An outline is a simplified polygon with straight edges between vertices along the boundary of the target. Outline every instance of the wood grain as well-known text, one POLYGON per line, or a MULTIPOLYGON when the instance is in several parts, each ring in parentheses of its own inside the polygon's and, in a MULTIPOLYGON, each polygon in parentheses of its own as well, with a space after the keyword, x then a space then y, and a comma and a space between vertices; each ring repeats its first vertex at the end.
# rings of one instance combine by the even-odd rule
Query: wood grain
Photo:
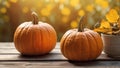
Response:
POLYGON ((112 58, 107 56, 106 54, 102 53, 96 60, 87 62, 80 62, 70 61, 65 58, 61 53, 60 49, 60 45, 61 44, 57 43, 55 49, 48 54, 47 54, 43 56, 24 56, 19 53, 15 48, 13 43, 0 43, 0 68, 49 68, 47 67, 52 68, 75 68, 73 67, 78 68, 87 68, 85 67, 90 68, 88 67, 93 68, 99 68, 103 67, 107 68, 105 67, 114 68, 119 68, 120 64, 120 58, 112 58))
POLYGON ((0 67, 3 68, 119 68, 120 64, 119 66, 120 62, 118 61, 111 62, 107 61, 102 62, 102 61, 88 62, 83 62, 85 63, 81 62, 73 63, 72 62, 64 61, 54 62, 56 61, 52 62, 48 61, 50 62, 36 62, 32 61, 34 62, 0 62, 0 67))
MULTIPOLYGON (((3 61, 14 61, 12 60, 17 61, 50 61, 48 60, 53 61, 66 61, 67 60, 61 53, 60 49, 60 45, 61 44, 57 43, 55 49, 53 49, 50 53, 43 56, 30 56, 32 57, 28 56, 30 57, 26 56, 22 56, 15 48, 13 43, 0 43, 0 60, 3 61)), ((107 60, 105 61, 111 61, 116 60, 114 61, 119 61, 120 59, 116 58, 118 59, 108 57, 107 55, 103 53, 104 54, 102 54, 95 60, 99 61, 97 60, 103 60, 101 61, 105 60, 103 61, 107 60)))

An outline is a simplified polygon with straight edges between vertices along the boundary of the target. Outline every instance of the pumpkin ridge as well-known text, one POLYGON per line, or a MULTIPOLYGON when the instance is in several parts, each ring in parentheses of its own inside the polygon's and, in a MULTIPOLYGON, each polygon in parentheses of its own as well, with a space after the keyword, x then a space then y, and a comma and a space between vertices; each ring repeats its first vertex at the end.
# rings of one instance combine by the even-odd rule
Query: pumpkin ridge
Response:
POLYGON ((97 40, 97 43, 102 43, 102 44, 98 44, 98 46, 102 46, 97 48, 99 49, 98 53, 101 54, 101 51, 99 51, 103 49, 103 47, 102 39, 97 39, 98 38, 101 38, 99 34, 96 32, 94 34, 99 36, 95 36, 98 37, 96 38, 97 40))
MULTIPOLYGON (((50 37, 50 33, 47 27, 45 26, 44 26, 48 33, 47 33, 49 37, 48 36, 49 41, 47 42, 49 42, 49 46, 51 45, 50 41, 51 43, 50 37)), ((51 48, 47 48, 47 49, 51 49, 52 48, 53 50, 53 45, 51 48)))
MULTIPOLYGON (((81 34, 82 35, 80 31, 78 34, 78 31, 75 37, 75 38, 74 42, 76 39, 76 44, 78 45, 77 49, 81 50, 82 40, 81 40, 82 38, 81 34)), ((76 60, 81 59, 82 58, 81 53, 81 51, 77 51, 80 52, 76 55, 78 55, 76 60), (79 58, 78 59, 78 57, 79 57, 79 58)))
MULTIPOLYGON (((40 23, 42 24, 38 24, 41 26, 42 30, 42 34, 40 34, 44 36, 44 34, 46 34, 48 36, 46 41, 50 44, 46 44, 45 48, 49 50, 46 51, 45 49, 45 53, 52 50, 55 46, 56 42, 53 42, 57 40, 55 38, 54 41, 50 39, 53 37, 54 39, 54 36, 56 36, 56 32, 55 31, 53 27, 51 27, 51 25, 44 23, 40 23), (53 35, 54 34, 55 32, 55 35, 53 35), (45 31, 46 33, 44 33, 45 31), (43 27, 45 28, 42 28, 43 27), (52 47, 49 47, 50 46, 52 47)), ((42 38, 43 38, 43 37, 42 36, 42 38)), ((43 49, 43 51, 44 51, 44 50, 43 49)))
POLYGON ((33 42, 34 41, 33 39, 33 35, 36 35, 34 34, 36 33, 33 34, 32 27, 33 29, 33 24, 29 30, 30 34, 31 39, 30 37, 30 44, 31 42, 30 46, 33 48, 30 49, 34 52, 32 53, 35 53, 35 51, 34 48, 35 50, 33 42))
POLYGON ((90 36, 92 35, 88 32, 85 32, 86 35, 88 40, 89 46, 90 50, 91 48, 90 53, 90 57, 88 57, 92 60, 95 58, 93 54, 95 51, 96 53, 94 53, 95 54, 96 56, 97 52, 97 51, 96 50, 98 49, 92 50, 94 49, 92 48, 95 48, 93 45, 97 46, 95 45, 96 43, 94 40, 93 36, 90 36), (94 41, 92 43, 89 41, 94 41))
MULTIPOLYGON (((41 32, 40 36, 41 34, 41 40, 43 40, 44 34, 43 36, 43 31, 40 29, 40 34, 41 32)), ((42 51, 41 49, 42 52, 40 53, 44 53, 43 45, 44 47, 43 42, 41 42, 41 47, 42 51)), ((39 25, 39 29, 40 28, 44 28, 40 25, 44 23, 39 24, 41 23, 37 24, 39 25)))
MULTIPOLYGON (((76 57, 75 53, 74 53, 74 48, 76 48, 76 44, 75 44, 75 37, 76 37, 77 32, 72 32, 70 36, 69 39, 71 39, 71 41, 68 41, 72 43, 69 45, 70 48, 69 49, 71 50, 72 56, 69 56, 72 59, 73 58, 76 59, 75 57, 76 57), (70 46, 71 46, 71 47, 70 46)), ((70 52, 67 52, 68 53, 68 56, 70 52)))
MULTIPOLYGON (((49 25, 49 27, 51 27, 51 30, 49 30, 49 33, 53 33, 56 36, 55 38, 53 36, 52 34, 50 34, 50 37, 52 36, 55 39, 55 41, 57 41, 57 33, 55 32, 55 29, 53 27, 51 27, 51 25, 48 24, 46 24, 49 25), (51 31, 52 30, 52 31, 51 31)), ((51 37, 51 41, 54 42, 51 37)), ((56 42, 53 44, 56 45, 56 42)), ((52 47, 55 48, 55 46, 52 47)), ((47 27, 49 29, 49 28, 47 27)), ((51 42, 50 43, 51 43, 51 42)))
MULTIPOLYGON (((33 48, 33 53, 38 54, 38 52, 36 48, 36 46, 38 46, 38 44, 35 43, 37 42, 35 38, 36 38, 37 35, 38 27, 37 27, 38 25, 36 25, 36 27, 34 27, 34 25, 32 26, 32 28, 31 28, 31 41, 32 43, 31 43, 32 45, 31 46, 33 48), (37 27, 37 29, 36 28, 37 27), (35 29, 36 29, 36 30, 35 29), (37 31, 36 31, 37 30, 37 31)), ((37 38, 39 38, 37 37, 37 38)))
POLYGON ((60 48, 64 56, 65 56, 65 42, 67 38, 71 33, 71 29, 70 31, 67 31, 63 36, 63 38, 62 36, 60 43, 61 41, 60 45, 60 48))
POLYGON ((88 46, 89 44, 86 43, 86 40, 87 38, 86 38, 86 35, 84 33, 82 33, 82 38, 83 40, 82 40, 82 48, 84 48, 85 49, 84 51, 83 50, 82 55, 88 55, 84 57, 87 57, 87 58, 85 58, 83 57, 84 59, 83 60, 88 60, 88 56, 89 56, 89 54, 85 54, 85 53, 83 53, 83 52, 85 52, 85 50, 86 50, 86 53, 89 53, 89 50, 87 50, 90 47, 88 46), (86 49, 86 45, 88 48, 86 49), (83 42, 85 42, 84 44, 83 44, 83 42), (87 44, 85 45, 85 43, 87 44), (83 45, 85 45, 84 47, 83 45), (88 51, 88 52, 87 51, 88 51))
MULTIPOLYGON (((71 52, 72 52, 73 47, 75 46, 73 44, 76 32, 73 32, 66 38, 66 42, 65 43, 67 43, 67 47, 69 46, 69 48, 67 48, 68 50, 66 51, 66 49, 65 49, 66 52, 65 53, 67 53, 68 56, 69 56, 69 57, 72 60, 72 57, 74 58, 74 56, 73 55, 71 56, 71 52), (69 49, 71 50, 71 52, 69 52, 69 49), (71 39, 72 38, 72 39, 71 39), (67 42, 68 42, 68 43, 67 42)), ((65 48, 66 48, 66 47, 65 48)))
POLYGON ((99 53, 99 49, 98 45, 99 47, 98 41, 97 41, 95 36, 90 32, 92 31, 88 32, 92 35, 90 36, 94 36, 93 37, 96 42, 97 52, 96 57, 98 57, 98 55, 97 54, 99 53))
POLYGON ((68 31, 63 35, 63 36, 61 40, 61 45, 60 43, 61 47, 61 50, 64 56, 66 57, 66 51, 65 53, 66 49, 66 45, 65 47, 66 42, 65 44, 66 40, 67 42, 68 36, 70 36, 72 32, 70 31, 72 30, 68 31))
MULTIPOLYGON (((22 36, 25 36, 29 38, 27 34, 29 34, 30 28, 31 23, 29 23, 24 27, 27 29, 23 29, 23 30, 24 35, 22 36)), ((31 51, 31 49, 23 47, 25 46, 29 47, 26 45, 21 45, 23 51, 24 49, 23 48, 27 49, 27 51, 31 51)), ((24 43, 29 43, 29 45, 31 41, 27 42, 24 43)), ((22 38, 26 39, 27 38, 21 37, 22 38)), ((26 54, 24 51, 22 52, 26 54)), ((24 41, 23 39, 22 41, 24 41)), ((32 40, 32 39, 31 38, 31 40, 32 40)))
POLYGON ((76 57, 75 57, 75 59, 72 59, 72 60, 83 60, 83 59, 79 59, 83 57, 82 55, 83 55, 81 51, 82 49, 81 49, 83 45, 82 44, 83 44, 83 39, 82 36, 83 35, 82 32, 77 32, 77 34, 75 35, 75 40, 74 40, 76 44, 73 44, 79 46, 77 47, 78 49, 75 49, 75 47, 74 47, 75 50, 77 50, 76 52, 78 52, 76 57), (81 41, 79 42, 79 41, 81 41), (78 50, 78 49, 80 49, 78 50), (80 50, 80 51, 79 51, 80 50), (79 58, 78 57, 79 57, 79 58))
MULTIPOLYGON (((28 35, 30 31, 30 27, 31 23, 28 23, 28 25, 24 27, 27 27, 26 30, 22 30, 24 31, 26 32, 24 32, 27 37, 29 38, 28 35)), ((30 50, 32 49, 28 50, 28 51, 32 51, 30 50)), ((29 43, 30 45, 30 42, 26 42, 29 43)), ((32 39, 31 38, 31 40, 32 40, 32 39)), ((23 48, 23 47, 22 46, 22 48, 23 48)), ((28 49, 29 49, 29 48, 28 47, 28 49)))
POLYGON ((88 46, 89 52, 88 50, 88 55, 87 60, 90 60, 91 56, 90 58, 91 54, 89 53, 91 53, 91 49, 90 44, 88 37, 86 33, 83 34, 86 36, 87 41, 85 41, 89 44, 87 44, 88 46))
MULTIPOLYGON (((44 34, 45 28, 43 28, 43 25, 40 24, 41 29, 42 27, 41 33, 41 40, 45 39, 44 38, 44 34)), ((41 44, 43 45, 40 45, 44 48, 42 48, 42 52, 45 53, 44 45, 42 44, 44 44, 42 40, 41 44)))
MULTIPOLYGON (((39 38, 40 36, 40 41, 42 40, 42 32, 40 28, 41 28, 39 24, 38 27, 39 25, 38 29, 39 27, 39 36, 40 34, 39 38)), ((39 43, 39 48, 41 53, 43 53, 42 44, 42 42, 40 42, 39 43)))
MULTIPOLYGON (((25 29, 25 26, 27 26, 28 25, 28 23, 25 23, 25 25, 22 26, 22 25, 19 25, 23 27, 18 27, 15 32, 15 30, 14 41, 15 43, 14 43, 15 45, 19 43, 18 39, 17 41, 15 40, 16 33, 17 33, 17 37, 19 37, 21 41, 21 37, 24 29, 25 29), (19 32, 17 32, 19 30, 19 32), (16 42, 17 42, 17 43, 16 42)), ((22 47, 21 47, 22 45, 15 46, 16 48, 19 52, 22 51, 23 52, 22 50, 22 47), (18 49, 18 48, 20 48, 18 49)))

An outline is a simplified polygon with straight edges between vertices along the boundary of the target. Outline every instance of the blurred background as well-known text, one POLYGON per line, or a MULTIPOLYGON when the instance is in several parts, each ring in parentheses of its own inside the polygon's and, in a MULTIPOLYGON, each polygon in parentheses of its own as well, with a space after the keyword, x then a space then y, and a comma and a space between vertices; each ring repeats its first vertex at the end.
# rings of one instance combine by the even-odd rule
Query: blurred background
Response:
POLYGON ((40 21, 46 22, 52 25, 55 29, 57 33, 58 37, 58 41, 60 41, 61 38, 64 33, 68 30, 73 28, 77 28, 78 27, 78 23, 80 19, 81 16, 87 15, 86 20, 86 27, 93 29, 94 25, 100 20, 103 18, 105 18, 106 13, 111 9, 116 9, 120 15, 120 0, 0 0, 0 42, 4 42, 13 41, 13 38, 14 32, 17 27, 17 26, 26 21, 30 21, 32 20, 31 13, 33 11, 37 12, 40 21))

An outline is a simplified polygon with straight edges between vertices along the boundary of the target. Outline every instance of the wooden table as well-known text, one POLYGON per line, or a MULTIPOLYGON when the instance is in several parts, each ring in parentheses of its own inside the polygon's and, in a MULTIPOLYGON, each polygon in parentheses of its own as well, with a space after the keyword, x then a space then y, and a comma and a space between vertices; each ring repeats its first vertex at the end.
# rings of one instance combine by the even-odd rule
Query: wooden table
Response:
POLYGON ((0 68, 78 68, 76 67, 81 68, 99 68, 103 67, 108 68, 106 67, 115 68, 119 68, 120 66, 120 60, 118 57, 117 59, 108 57, 107 58, 106 54, 102 53, 95 61, 83 62, 76 62, 68 61, 61 53, 59 48, 60 44, 58 42, 56 45, 55 49, 50 53, 44 56, 36 56, 32 57, 34 56, 29 57, 25 56, 21 56, 19 52, 15 49, 14 44, 11 42, 1 42, 0 45, 0 68))

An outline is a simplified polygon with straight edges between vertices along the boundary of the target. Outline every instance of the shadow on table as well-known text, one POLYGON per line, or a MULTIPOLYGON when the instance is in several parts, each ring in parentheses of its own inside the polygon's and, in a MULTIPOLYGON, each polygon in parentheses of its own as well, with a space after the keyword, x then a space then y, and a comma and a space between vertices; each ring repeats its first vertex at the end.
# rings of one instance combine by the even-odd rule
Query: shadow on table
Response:
POLYGON ((35 61, 66 61, 67 59, 62 55, 58 53, 47 53, 49 54, 41 55, 32 56, 30 55, 21 55, 19 56, 20 60, 25 60, 32 61, 30 60, 35 61))
POLYGON ((67 61, 71 64, 77 66, 117 66, 115 65, 120 66, 120 61, 98 61, 94 60, 96 61, 86 61, 82 62, 76 61, 67 61))
POLYGON ((105 60, 101 59, 97 59, 93 61, 85 61, 87 62, 83 61, 85 62, 75 61, 70 61, 64 57, 64 56, 59 53, 50 53, 45 55, 40 56, 42 55, 36 56, 32 56, 20 55, 18 60, 23 61, 29 61, 34 62, 32 61, 38 62, 43 61, 41 62, 46 62, 57 63, 62 66, 87 66, 85 67, 90 66, 120 66, 120 60, 116 59, 117 60, 113 59, 110 60, 110 59, 105 60))

